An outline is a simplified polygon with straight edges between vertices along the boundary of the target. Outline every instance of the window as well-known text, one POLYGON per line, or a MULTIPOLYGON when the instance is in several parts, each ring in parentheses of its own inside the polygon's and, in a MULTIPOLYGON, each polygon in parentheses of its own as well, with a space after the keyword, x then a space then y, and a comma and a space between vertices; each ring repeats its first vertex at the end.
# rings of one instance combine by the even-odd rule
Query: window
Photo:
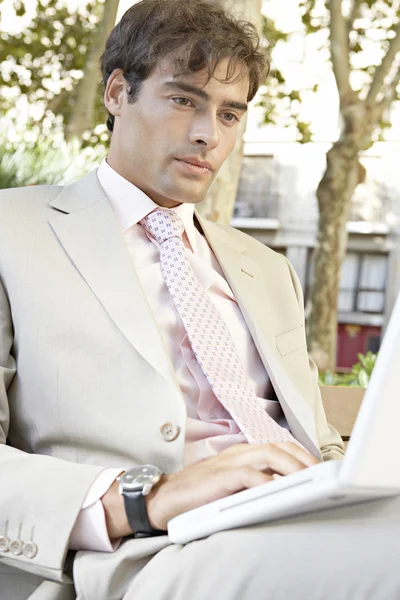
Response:
POLYGON ((262 218, 278 218, 277 173, 277 167, 273 156, 243 156, 242 162, 241 171, 234 213, 234 217, 251 218, 249 217, 262 218))
MULTIPOLYGON (((385 294, 385 286, 387 270, 387 254, 353 252, 351 251, 346 255, 341 268, 338 299, 338 311, 343 313, 348 312, 353 312, 375 314, 381 314, 384 312, 385 294)), ((309 260, 306 295, 309 300, 314 273, 314 252, 312 252, 309 260)))
POLYGON ((348 253, 342 265, 340 280, 340 288, 338 302, 338 310, 344 312, 380 313, 384 313, 385 289, 385 285, 387 266, 387 255, 360 253, 353 252, 348 253))

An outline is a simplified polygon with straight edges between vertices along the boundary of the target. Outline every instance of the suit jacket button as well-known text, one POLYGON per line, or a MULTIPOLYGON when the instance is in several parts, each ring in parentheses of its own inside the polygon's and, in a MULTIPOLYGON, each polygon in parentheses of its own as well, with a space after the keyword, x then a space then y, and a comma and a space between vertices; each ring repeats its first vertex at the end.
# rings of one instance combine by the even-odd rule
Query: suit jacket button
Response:
POLYGON ((10 541, 8 537, 4 535, 0 535, 0 552, 1 552, 5 553, 9 551, 10 543, 10 541))
POLYGON ((31 559, 35 557, 38 551, 38 547, 37 546, 34 542, 30 541, 29 542, 25 542, 23 545, 23 555, 31 559))
POLYGON ((163 423, 160 428, 160 432, 162 437, 164 441, 169 442, 173 441, 178 437, 180 432, 180 428, 176 425, 172 423, 169 422, 163 423))
POLYGON ((23 546, 23 542, 19 539, 12 539, 10 543, 10 551, 13 555, 17 556, 21 554, 22 552, 23 546))

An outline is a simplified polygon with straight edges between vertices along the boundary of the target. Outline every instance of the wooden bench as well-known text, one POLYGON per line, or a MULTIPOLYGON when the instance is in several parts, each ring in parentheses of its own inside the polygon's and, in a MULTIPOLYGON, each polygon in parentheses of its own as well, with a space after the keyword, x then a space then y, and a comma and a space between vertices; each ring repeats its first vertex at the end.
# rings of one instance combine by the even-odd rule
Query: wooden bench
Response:
POLYGON ((320 386, 322 399, 328 422, 339 432, 346 446, 350 437, 353 426, 362 400, 365 392, 365 388, 357 388, 334 386, 320 386))

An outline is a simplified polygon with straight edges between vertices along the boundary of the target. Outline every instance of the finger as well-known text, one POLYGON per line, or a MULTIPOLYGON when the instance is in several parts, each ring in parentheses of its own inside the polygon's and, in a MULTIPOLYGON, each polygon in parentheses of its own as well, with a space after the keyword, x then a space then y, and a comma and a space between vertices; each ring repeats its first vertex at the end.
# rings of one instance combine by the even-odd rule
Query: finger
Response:
POLYGON ((268 455, 266 455, 266 459, 268 462, 267 467, 274 472, 282 475, 286 475, 305 469, 308 465, 302 460, 302 456, 295 452, 281 447, 277 444, 270 444, 268 450, 268 455))
POLYGON ((301 462, 303 463, 305 467, 311 466, 320 462, 320 460, 316 458, 307 450, 295 443, 291 442, 279 442, 275 443, 253 444, 242 443, 234 445, 222 451, 218 456, 234 455, 240 457, 248 452, 253 453, 255 449, 272 446, 280 447, 286 450, 290 454, 297 458, 301 462))
POLYGON ((261 471, 267 474, 279 473, 285 475, 304 469, 308 466, 291 451, 289 452, 277 444, 268 444, 249 446, 247 452, 238 453, 225 457, 227 467, 235 469, 245 466, 261 471))
POLYGON ((273 480, 272 476, 249 466, 245 465, 236 470, 236 475, 239 479, 239 482, 243 489, 247 489, 269 482, 273 480))
POLYGON ((322 461, 311 454, 310 452, 294 443, 290 442, 281 442, 277 444, 277 445, 296 457, 296 458, 304 463, 308 467, 317 464, 322 461))

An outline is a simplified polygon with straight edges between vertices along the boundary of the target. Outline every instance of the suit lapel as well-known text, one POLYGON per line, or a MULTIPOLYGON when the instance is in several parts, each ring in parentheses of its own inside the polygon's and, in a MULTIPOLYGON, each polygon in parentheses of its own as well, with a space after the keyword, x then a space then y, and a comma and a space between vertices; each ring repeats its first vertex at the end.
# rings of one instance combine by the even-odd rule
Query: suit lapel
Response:
POLYGON ((125 242, 119 228, 112 209, 98 181, 95 170, 83 179, 65 187, 57 198, 51 202, 51 206, 61 212, 56 213, 50 224, 67 254, 120 331, 145 360, 169 382, 177 386, 174 371, 135 270, 125 242))
POLYGON ((247 248, 245 244, 238 240, 215 224, 205 220, 196 214, 197 218, 234 294, 281 405, 291 430, 297 439, 311 451, 319 457, 319 447, 315 424, 314 416, 309 404, 305 399, 305 395, 311 394, 308 378, 304 382, 300 381, 298 372, 291 372, 291 363, 287 363, 277 352, 275 340, 276 333, 273 315, 277 313, 273 304, 280 301, 279 297, 267 293, 264 280, 256 263, 244 254, 247 248), (266 315, 271 315, 272 319, 266 318, 266 315))

